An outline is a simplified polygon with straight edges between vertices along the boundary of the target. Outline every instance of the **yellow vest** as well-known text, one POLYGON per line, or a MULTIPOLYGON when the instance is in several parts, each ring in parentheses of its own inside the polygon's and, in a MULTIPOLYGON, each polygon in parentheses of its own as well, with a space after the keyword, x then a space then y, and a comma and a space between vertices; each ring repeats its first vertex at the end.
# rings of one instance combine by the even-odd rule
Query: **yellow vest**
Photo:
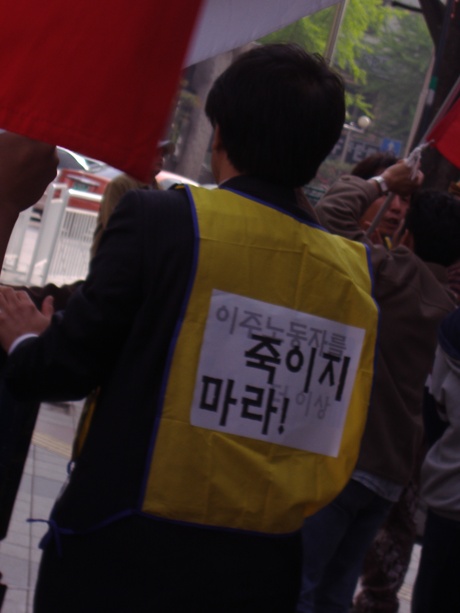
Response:
POLYGON ((224 189, 189 188, 196 213, 198 248, 193 281, 179 331, 172 347, 155 442, 148 466, 142 511, 154 516, 196 524, 275 534, 289 533, 300 528, 304 517, 324 506, 344 488, 356 463, 372 385, 378 314, 373 298, 367 253, 363 245, 329 234, 325 230, 298 220, 285 212, 224 189))

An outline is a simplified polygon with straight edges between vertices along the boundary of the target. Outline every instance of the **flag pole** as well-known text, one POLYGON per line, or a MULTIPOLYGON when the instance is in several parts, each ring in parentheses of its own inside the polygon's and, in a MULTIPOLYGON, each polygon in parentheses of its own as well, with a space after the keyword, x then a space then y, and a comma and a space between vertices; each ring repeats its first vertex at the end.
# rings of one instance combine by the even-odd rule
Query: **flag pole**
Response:
POLYGON ((332 67, 334 57, 336 50, 337 45, 338 37, 348 3, 348 0, 342 0, 335 6, 334 16, 324 54, 324 57, 328 62, 332 67))
POLYGON ((420 142, 422 144, 426 142, 426 137, 432 130, 437 123, 442 119, 449 109, 460 93, 460 75, 438 111, 428 127, 425 132, 420 142))

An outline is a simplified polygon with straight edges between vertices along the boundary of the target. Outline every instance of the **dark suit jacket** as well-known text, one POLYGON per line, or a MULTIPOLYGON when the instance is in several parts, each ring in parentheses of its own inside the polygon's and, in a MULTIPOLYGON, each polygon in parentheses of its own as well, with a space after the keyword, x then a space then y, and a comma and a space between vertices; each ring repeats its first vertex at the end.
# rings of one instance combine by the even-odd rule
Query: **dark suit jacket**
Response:
MULTIPOLYGON (((101 391, 90 430, 65 492, 55 505, 52 517, 60 528, 87 531, 126 509, 136 507, 155 416, 155 410, 167 354, 188 284, 195 238, 190 206, 184 189, 162 192, 133 191, 123 198, 110 220, 90 269, 88 279, 75 291, 64 312, 56 314, 50 327, 41 337, 24 342, 9 358, 7 376, 9 387, 24 398, 46 400, 81 399, 98 385, 101 391)), ((300 551, 297 536, 278 539, 260 536, 251 537, 219 531, 219 550, 228 563, 253 574, 256 567, 262 583, 251 589, 256 602, 261 603, 259 591, 266 593, 268 600, 260 610, 269 611, 273 597, 266 584, 289 584, 294 603, 299 569, 300 551), (274 579, 267 581, 267 571, 274 579), (226 548, 231 542, 231 553, 226 548)), ((281 207, 302 219, 310 219, 308 214, 298 209, 294 191, 246 177, 239 177, 227 182, 226 187, 281 207)), ((193 563, 198 539, 201 550, 216 541, 216 531, 199 528, 181 528, 181 560, 188 560, 183 572, 205 573, 215 568, 211 553, 198 565, 193 563)), ((149 521, 147 531, 156 533, 156 556, 170 549, 170 536, 166 540, 160 521, 149 521)), ((222 578, 223 600, 230 598, 232 578, 222 578)), ((138 551, 147 563, 153 552, 140 541, 138 551)), ((175 572, 182 573, 178 557, 175 572)))

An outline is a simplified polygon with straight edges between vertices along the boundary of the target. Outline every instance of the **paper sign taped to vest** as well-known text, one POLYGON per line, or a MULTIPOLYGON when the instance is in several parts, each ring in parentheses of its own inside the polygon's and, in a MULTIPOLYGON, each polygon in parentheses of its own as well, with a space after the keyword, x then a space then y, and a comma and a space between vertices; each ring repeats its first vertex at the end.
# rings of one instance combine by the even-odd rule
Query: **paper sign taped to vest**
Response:
POLYGON ((338 456, 347 412, 363 345, 365 330, 288 308, 213 289, 201 350, 191 412, 191 425, 251 438, 334 457, 338 456))

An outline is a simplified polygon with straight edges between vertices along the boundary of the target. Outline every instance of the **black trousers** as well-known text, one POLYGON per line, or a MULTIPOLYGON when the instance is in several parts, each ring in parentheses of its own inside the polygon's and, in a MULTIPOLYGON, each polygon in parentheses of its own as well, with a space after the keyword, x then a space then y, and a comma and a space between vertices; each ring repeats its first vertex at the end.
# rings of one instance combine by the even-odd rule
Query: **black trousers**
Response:
POLYGON ((60 538, 61 556, 54 539, 50 539, 43 553, 35 595, 35 613, 201 613, 290 613, 294 611, 300 583, 301 553, 300 534, 287 537, 267 537, 208 529, 194 528, 134 516, 116 522, 85 536, 64 536, 60 538))
POLYGON ((412 599, 412 613, 458 613, 460 609, 460 522, 444 518, 428 510, 420 562, 412 599))

